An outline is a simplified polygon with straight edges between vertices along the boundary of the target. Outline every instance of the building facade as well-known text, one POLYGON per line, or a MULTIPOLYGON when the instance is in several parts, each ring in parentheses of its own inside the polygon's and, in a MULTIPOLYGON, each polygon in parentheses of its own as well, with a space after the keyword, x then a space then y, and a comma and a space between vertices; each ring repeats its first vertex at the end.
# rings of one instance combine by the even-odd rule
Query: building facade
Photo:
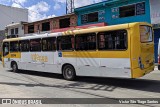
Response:
POLYGON ((15 23, 7 25, 5 30, 7 34, 7 37, 10 38, 16 37, 20 37, 24 36, 24 24, 28 22, 21 22, 19 23, 15 23))
POLYGON ((151 23, 150 12, 150 4, 149 0, 113 0, 107 0, 109 1, 102 2, 95 4, 87 6, 82 7, 75 9, 75 13, 77 14, 78 18, 78 25, 81 25, 95 23, 105 22, 109 25, 122 24, 122 23, 135 22, 139 22, 143 21, 151 23))
POLYGON ((160 6, 160 1, 158 0, 107 0, 109 1, 102 2, 95 4, 82 7, 78 8, 75 9, 75 12, 78 18, 78 25, 85 25, 89 24, 105 22, 108 25, 113 25, 126 23, 135 22, 147 22, 153 24, 155 32, 155 61, 158 62, 158 58, 157 60, 158 54, 158 41, 160 37, 160 10, 159 12, 160 6))
POLYGON ((46 19, 33 22, 29 23, 24 23, 24 36, 34 36, 34 34, 42 34, 47 33, 62 32, 71 30, 80 29, 84 29, 92 27, 95 27, 106 26, 107 24, 103 22, 104 23, 99 23, 91 24, 87 25, 77 26, 77 22, 78 20, 76 14, 72 13, 73 14, 69 14, 57 17, 50 18, 46 19))
POLYGON ((38 21, 29 23, 25 23, 24 26, 24 32, 25 36, 37 34, 49 33, 53 31, 53 30, 55 31, 59 29, 61 29, 73 27, 77 26, 77 16, 74 14, 67 14, 67 15, 56 17, 51 18, 38 21))

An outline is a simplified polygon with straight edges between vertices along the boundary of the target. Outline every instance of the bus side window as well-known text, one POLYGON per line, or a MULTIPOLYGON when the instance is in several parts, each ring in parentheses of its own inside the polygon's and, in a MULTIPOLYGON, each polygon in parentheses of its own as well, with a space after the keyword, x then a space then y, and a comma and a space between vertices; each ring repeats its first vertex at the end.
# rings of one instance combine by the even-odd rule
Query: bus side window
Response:
POLYGON ((4 42, 3 45, 3 56, 5 56, 9 54, 9 43, 8 42, 4 42))
POLYGON ((30 51, 33 52, 40 52, 41 50, 41 39, 33 39, 31 40, 30 41, 30 51))
POLYGON ((127 48, 127 31, 125 30, 119 30, 115 31, 111 31, 103 32, 98 33, 98 46, 99 50, 126 50, 127 48))
POLYGON ((82 50, 80 51, 89 50, 96 50, 96 33, 90 33, 88 34, 84 34, 76 35, 76 50, 82 50))
POLYGON ((99 48, 103 49, 103 48, 107 47, 105 45, 105 37, 104 33, 101 33, 99 36, 99 48))
POLYGON ((57 38, 57 48, 58 52, 59 50, 66 51, 72 50, 73 52, 74 48, 74 36, 70 35, 68 36, 61 36, 57 38))
POLYGON ((19 41, 19 45, 21 53, 22 52, 28 52, 29 50, 29 40, 21 40, 23 41, 19 41))
POLYGON ((47 38, 43 38, 42 41, 42 51, 56 51, 56 37, 51 37, 47 38))
POLYGON ((18 41, 12 41, 14 42, 10 42, 10 52, 18 52, 19 50, 19 45, 18 41))

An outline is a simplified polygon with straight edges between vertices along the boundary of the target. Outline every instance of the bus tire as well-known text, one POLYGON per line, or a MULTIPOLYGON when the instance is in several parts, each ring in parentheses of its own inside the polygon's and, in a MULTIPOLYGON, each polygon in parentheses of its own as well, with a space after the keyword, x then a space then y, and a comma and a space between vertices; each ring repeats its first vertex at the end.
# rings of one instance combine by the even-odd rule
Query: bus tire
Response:
POLYGON ((70 65, 65 65, 63 68, 62 72, 63 74, 64 79, 71 81, 75 80, 76 76, 76 73, 74 67, 70 65))
POLYGON ((11 65, 12 71, 16 73, 17 71, 18 73, 18 66, 16 62, 12 62, 11 65))
POLYGON ((158 65, 158 70, 160 70, 160 65, 158 65))

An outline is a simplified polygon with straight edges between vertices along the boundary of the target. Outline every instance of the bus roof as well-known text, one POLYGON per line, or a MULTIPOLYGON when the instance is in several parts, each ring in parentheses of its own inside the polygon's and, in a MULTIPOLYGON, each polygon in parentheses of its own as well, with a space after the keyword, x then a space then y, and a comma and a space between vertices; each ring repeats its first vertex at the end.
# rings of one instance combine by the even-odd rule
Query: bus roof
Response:
POLYGON ((129 23, 116 25, 109 26, 99 27, 90 28, 86 29, 72 30, 63 32, 53 33, 39 34, 35 34, 32 36, 28 36, 16 38, 4 39, 3 42, 12 41, 27 40, 32 39, 43 38, 50 37, 54 37, 68 35, 82 34, 87 33, 97 32, 108 31, 114 30, 127 29, 135 26, 136 25, 144 25, 151 26, 151 24, 144 22, 137 22, 133 23, 129 23))

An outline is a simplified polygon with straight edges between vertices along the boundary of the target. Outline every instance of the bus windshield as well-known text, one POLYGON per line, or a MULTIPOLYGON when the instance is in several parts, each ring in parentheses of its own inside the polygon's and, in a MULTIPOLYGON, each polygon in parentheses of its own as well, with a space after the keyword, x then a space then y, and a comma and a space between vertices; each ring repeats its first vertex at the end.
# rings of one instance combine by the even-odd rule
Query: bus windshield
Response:
POLYGON ((140 33, 141 41, 142 43, 151 42, 153 41, 153 36, 152 27, 148 26, 140 26, 140 33))
POLYGON ((3 56, 5 56, 9 54, 9 43, 7 42, 5 43, 3 43, 3 56))

